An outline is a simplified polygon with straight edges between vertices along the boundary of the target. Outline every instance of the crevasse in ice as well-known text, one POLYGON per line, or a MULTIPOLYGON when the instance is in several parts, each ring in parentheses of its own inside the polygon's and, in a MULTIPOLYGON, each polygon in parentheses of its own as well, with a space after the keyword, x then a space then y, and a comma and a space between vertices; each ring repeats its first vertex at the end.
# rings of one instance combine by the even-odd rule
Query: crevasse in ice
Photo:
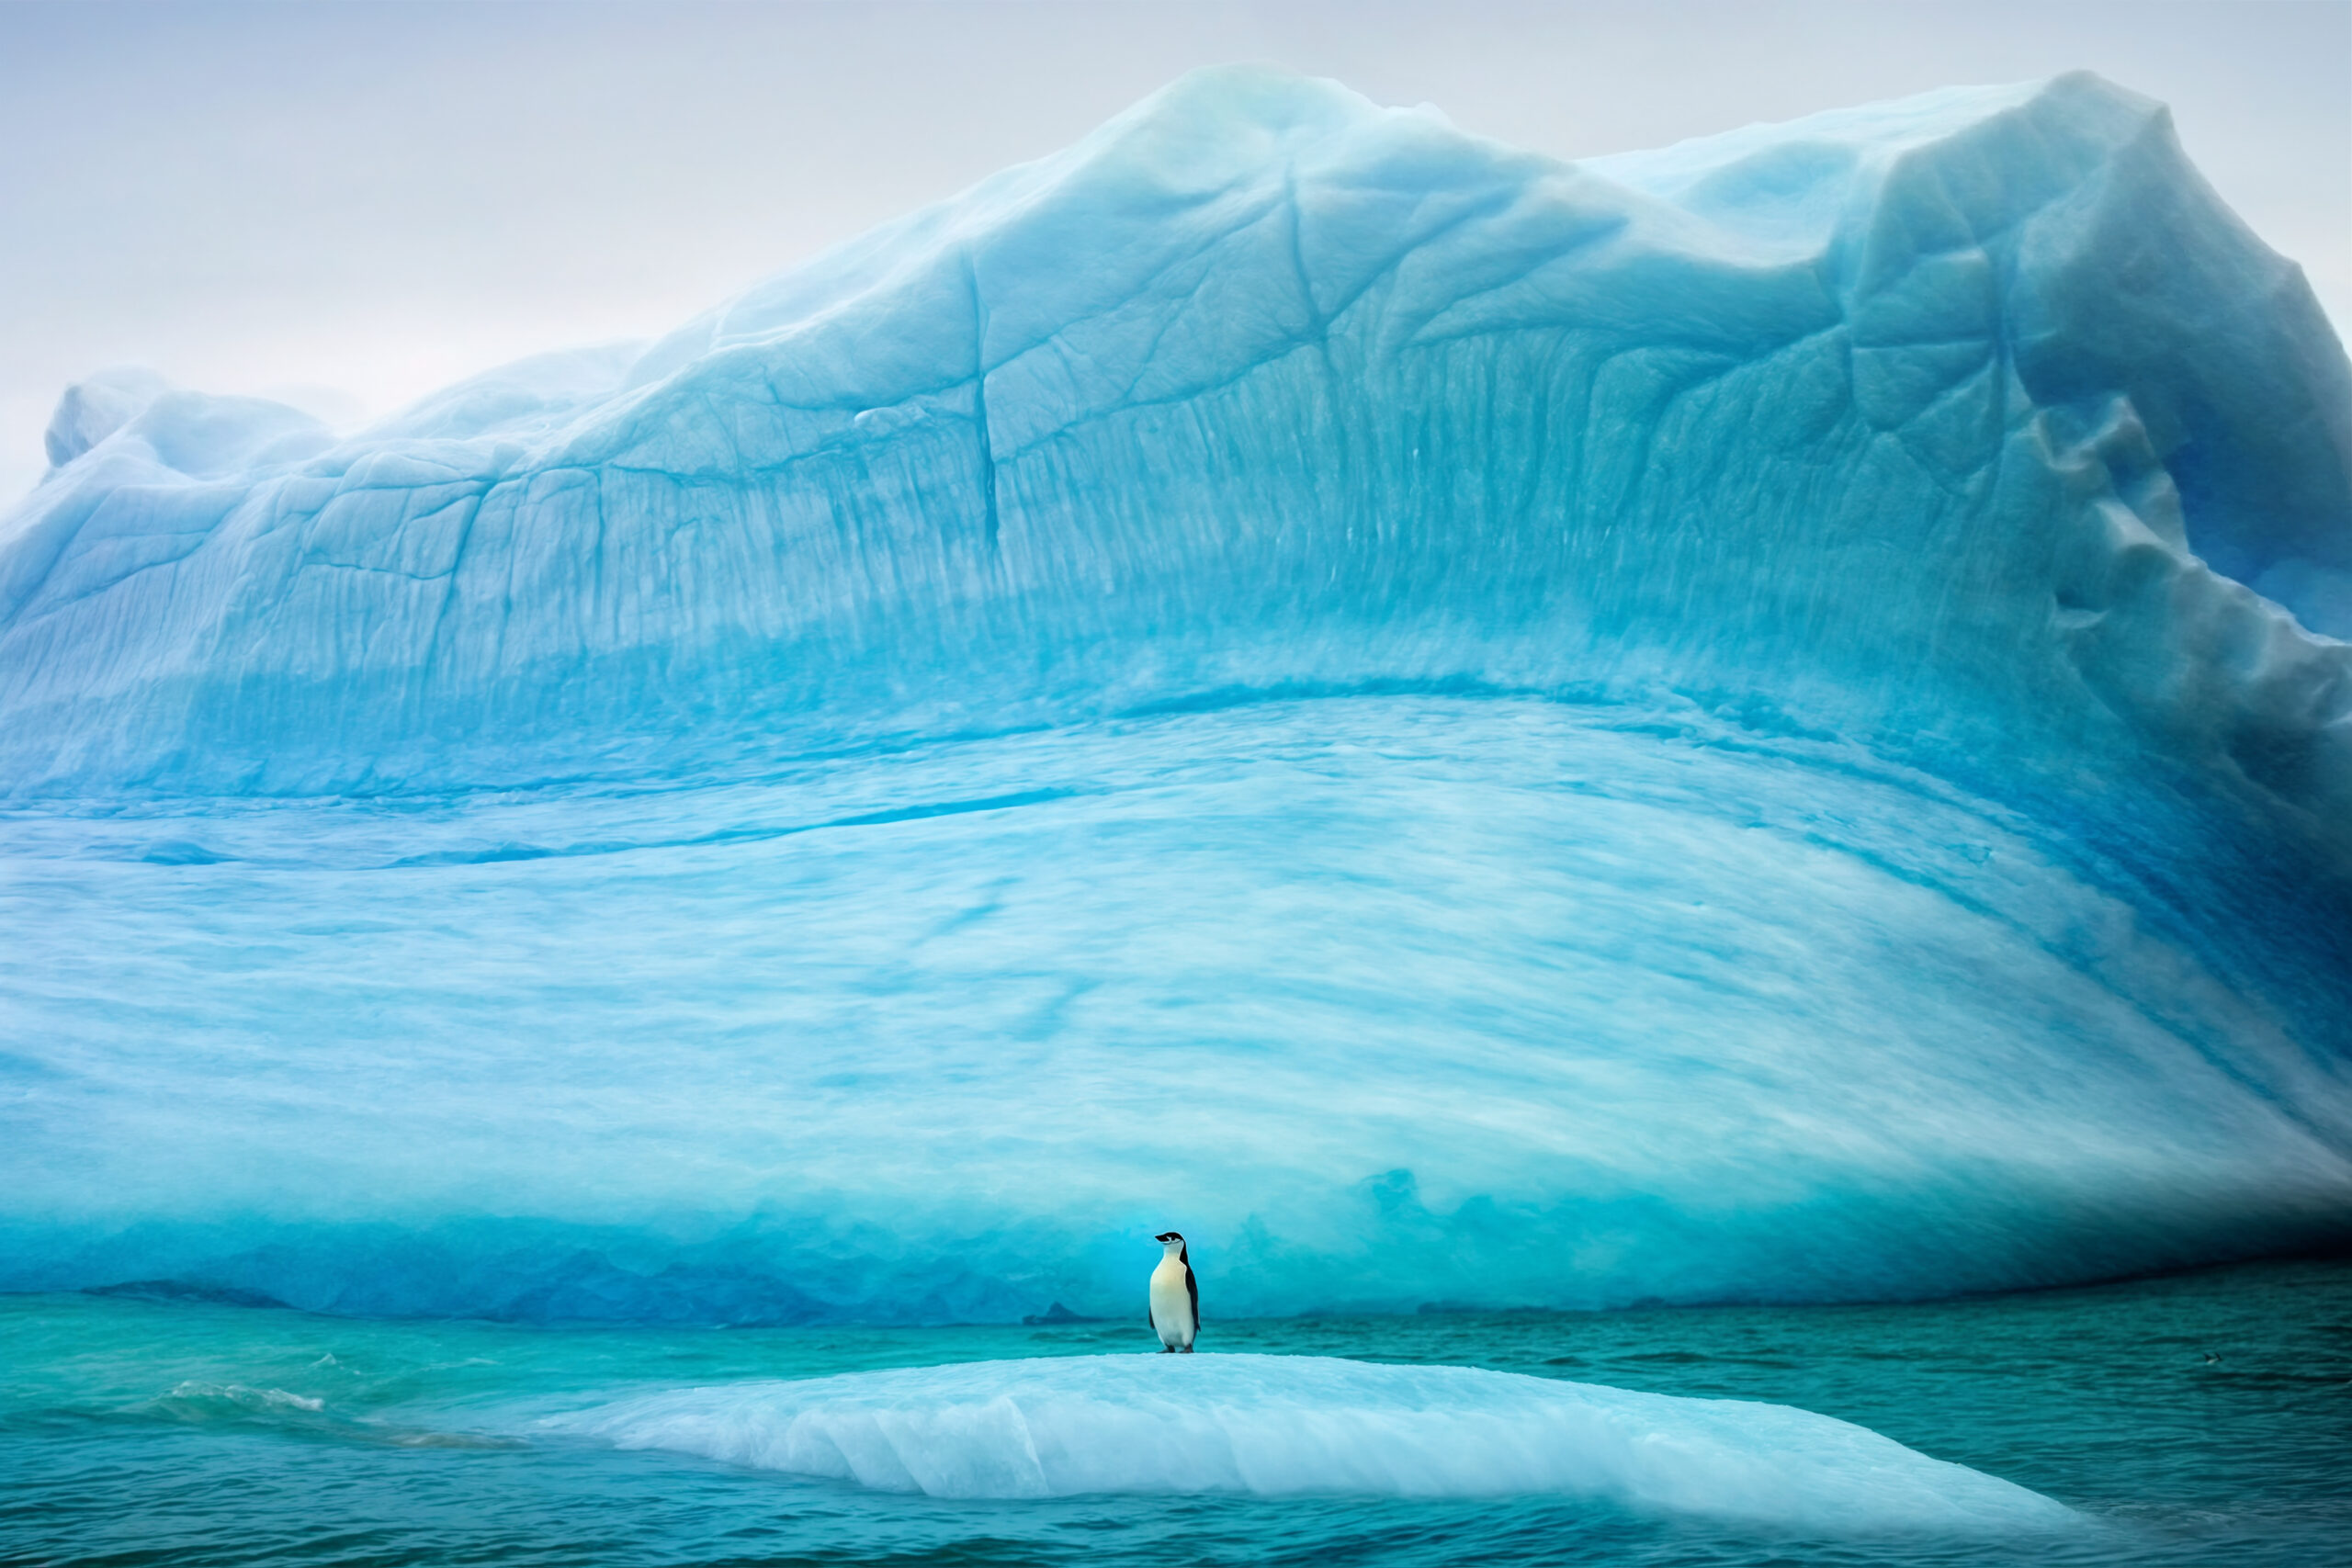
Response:
POLYGON ((291 410, 110 374, 69 391, 47 435, 56 468, 0 527, 0 750, 10 950, 0 957, 0 1285, 175 1277, 348 1310, 764 1320, 981 1317, 1129 1305, 1136 1238, 1178 1224, 1233 1310, 1915 1294, 2081 1278, 2342 1238, 2352 1201, 2352 371, 2296 271, 2245 231, 2184 161, 2161 107, 2091 77, 1959 91, 1566 166, 1271 70, 1192 75, 1082 141, 762 284, 659 343, 549 355, 487 375, 345 437, 291 410))

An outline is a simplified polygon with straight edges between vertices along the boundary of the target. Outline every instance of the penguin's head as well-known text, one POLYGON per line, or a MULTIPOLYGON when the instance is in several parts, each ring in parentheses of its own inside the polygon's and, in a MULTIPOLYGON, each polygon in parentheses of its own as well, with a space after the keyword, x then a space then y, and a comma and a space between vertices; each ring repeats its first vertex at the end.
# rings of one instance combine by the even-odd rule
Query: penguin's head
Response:
POLYGON ((1161 1244, 1169 1253, 1181 1256, 1184 1248, 1184 1239, 1180 1233, 1171 1231, 1156 1235, 1154 1239, 1161 1244))

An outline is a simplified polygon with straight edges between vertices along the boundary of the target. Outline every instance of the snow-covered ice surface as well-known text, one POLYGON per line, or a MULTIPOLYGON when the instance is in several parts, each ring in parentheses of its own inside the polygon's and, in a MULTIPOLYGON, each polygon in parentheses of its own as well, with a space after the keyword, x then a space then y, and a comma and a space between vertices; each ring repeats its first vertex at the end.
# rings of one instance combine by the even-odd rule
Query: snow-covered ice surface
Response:
POLYGON ((2092 78, 1950 93, 1569 167, 1315 82, 1236 69, 1190 76, 1080 143, 762 285, 659 343, 552 355, 477 378, 347 438, 291 410, 111 373, 69 393, 48 435, 58 466, 0 534, 0 1289, 176 1278, 340 1311, 748 1322, 973 1320, 1132 1305, 1136 1237, 1182 1227, 1219 1312, 1916 1295, 2061 1281, 2343 1240, 2352 1220, 2352 371, 2298 274, 2229 215, 2181 157, 2160 107, 2092 78))
POLYGON ((1923 1455, 1853 1424, 1781 1405, 1646 1393, 1464 1367, 1379 1365, 1327 1357, 1248 1355, 1091 1356, 984 1362, 676 1390, 542 1419, 536 1430, 594 1437, 624 1448, 669 1450, 747 1466, 949 1498, 1035 1498, 1114 1493, 1367 1494, 1422 1498, 1560 1493, 1637 1508, 1821 1532, 2047 1529, 2079 1521, 2072 1510, 2020 1486, 1923 1455))

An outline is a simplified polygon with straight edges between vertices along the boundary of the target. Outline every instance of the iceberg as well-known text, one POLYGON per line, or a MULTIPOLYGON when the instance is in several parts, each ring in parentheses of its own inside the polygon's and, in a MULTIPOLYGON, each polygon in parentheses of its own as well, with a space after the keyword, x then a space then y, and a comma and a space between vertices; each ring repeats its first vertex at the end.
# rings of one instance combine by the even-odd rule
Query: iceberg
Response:
POLYGON ((1464 1367, 1385 1365, 1318 1357, 1245 1354, 1179 1359, 1091 1356, 974 1363, 673 1390, 540 1419, 534 1430, 698 1456, 742 1466, 946 1498, 1034 1498, 1114 1493, 1354 1494, 1426 1498, 1555 1493, 1647 1512, 1838 1534, 2052 1529, 2081 1524, 2082 1516, 2039 1494, 1962 1466, 1932 1459, 1860 1427, 1783 1405, 1645 1393, 1464 1367))
POLYGON ((48 433, 53 468, 0 531, 0 1289, 169 1280, 337 1311, 734 1322, 963 1321, 1131 1306, 1136 1239, 1173 1225, 1196 1240, 1207 1313, 1900 1297, 2077 1280, 2352 1239, 2352 370, 2297 270, 2245 231, 2186 162, 2161 107, 2087 75, 1928 96, 1566 165, 1271 69, 1187 76, 1081 141, 761 284, 658 342, 556 353, 487 374, 345 436, 291 409, 112 372, 70 390, 48 433))

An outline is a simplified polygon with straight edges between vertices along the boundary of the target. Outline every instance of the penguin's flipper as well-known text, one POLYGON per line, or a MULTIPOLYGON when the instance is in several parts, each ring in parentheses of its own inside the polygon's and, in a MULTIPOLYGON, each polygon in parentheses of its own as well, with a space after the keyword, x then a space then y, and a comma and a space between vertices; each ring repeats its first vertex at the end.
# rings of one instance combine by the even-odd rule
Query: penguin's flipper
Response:
POLYGON ((1200 1322, 1200 1314, 1196 1275, 1187 1266, 1185 1272, 1185 1279, 1192 1312, 1193 1326, 1196 1334, 1200 1322))

